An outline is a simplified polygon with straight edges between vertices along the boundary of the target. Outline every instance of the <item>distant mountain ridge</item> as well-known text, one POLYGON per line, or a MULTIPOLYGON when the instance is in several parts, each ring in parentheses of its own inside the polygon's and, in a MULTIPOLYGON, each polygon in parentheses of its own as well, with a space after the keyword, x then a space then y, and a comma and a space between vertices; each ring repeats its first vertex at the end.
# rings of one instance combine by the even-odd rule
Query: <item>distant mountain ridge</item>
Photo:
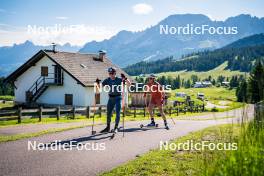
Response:
POLYGON ((236 41, 230 44, 229 44, 223 48, 237 48, 246 47, 260 45, 264 45, 264 33, 260 33, 262 34, 257 34, 243 38, 236 41))
POLYGON ((211 51, 196 52, 191 54, 189 54, 179 60, 169 57, 160 60, 148 62, 143 61, 138 63, 127 66, 125 69, 126 72, 131 75, 139 75, 141 74, 152 73, 171 72, 183 70, 192 71, 208 71, 213 69, 218 66, 227 61, 228 64, 226 69, 235 70, 246 72, 250 71, 256 59, 260 59, 264 60, 264 34, 258 34, 240 39, 222 48, 211 51))
POLYGON ((171 55, 177 58, 184 54, 190 53, 207 49, 214 49, 219 48, 239 39, 247 36, 264 32, 264 18, 253 17, 249 15, 244 14, 229 18, 224 21, 213 21, 205 15, 199 14, 182 14, 178 15, 173 15, 169 16, 157 24, 143 31, 139 32, 121 31, 110 39, 99 42, 94 41, 86 43, 80 52, 95 52, 101 49, 108 51, 108 55, 112 60, 115 63, 123 67, 144 60, 157 60, 171 55), (203 35, 160 35, 160 25, 179 26, 185 26, 188 24, 192 24, 195 26, 200 26, 204 24, 214 27, 224 26, 222 27, 236 26, 238 30, 238 34, 234 35, 209 35, 211 34, 203 35))
MULTIPOLYGON (((199 14, 177 14, 175 15, 171 15, 158 23, 158 24, 139 32, 121 31, 116 35, 107 40, 99 42, 94 41, 86 43, 82 48, 68 44, 61 46, 57 46, 57 49, 65 51, 75 52, 79 51, 85 53, 98 52, 98 50, 106 50, 109 58, 116 64, 122 67, 142 61, 152 61, 170 56, 174 56, 174 58, 179 58, 183 55, 199 51, 207 50, 211 50, 222 47, 232 42, 244 37, 264 32, 264 18, 253 17, 249 15, 244 14, 229 18, 224 21, 213 21, 205 15, 199 14), (187 24, 192 24, 198 26, 203 24, 207 24, 211 26, 238 26, 238 35, 159 35, 159 25, 184 26, 187 24)), ((34 45, 31 41, 27 41, 24 43, 7 47, 0 47, 0 76, 5 76, 9 73, 14 70, 41 49, 51 49, 51 46, 44 46, 34 45)))
MULTIPOLYGON (((25 61, 31 57, 37 52, 42 49, 52 49, 52 46, 42 46, 33 44, 31 41, 25 41, 24 43, 20 44, 15 44, 12 46, 8 46, 0 47, 0 76, 5 76, 9 73, 14 70, 19 66, 23 64, 25 61)), ((72 46, 68 43, 67 43, 63 45, 57 45, 55 49, 60 50, 71 52, 75 52, 79 50, 81 48, 78 46, 72 46)))

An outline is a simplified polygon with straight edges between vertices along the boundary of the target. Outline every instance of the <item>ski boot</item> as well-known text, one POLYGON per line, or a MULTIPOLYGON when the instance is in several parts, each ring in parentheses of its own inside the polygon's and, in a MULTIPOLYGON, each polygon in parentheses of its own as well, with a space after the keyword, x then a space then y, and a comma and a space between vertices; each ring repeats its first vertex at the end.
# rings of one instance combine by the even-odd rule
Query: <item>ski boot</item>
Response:
POLYGON ((99 132, 102 133, 106 133, 110 132, 110 125, 107 125, 107 127, 101 131, 99 132))
POLYGON ((169 128, 166 120, 164 120, 164 125, 166 130, 169 130, 169 128))
POLYGON ((148 127, 155 127, 156 125, 155 121, 151 121, 151 123, 146 126, 148 127))

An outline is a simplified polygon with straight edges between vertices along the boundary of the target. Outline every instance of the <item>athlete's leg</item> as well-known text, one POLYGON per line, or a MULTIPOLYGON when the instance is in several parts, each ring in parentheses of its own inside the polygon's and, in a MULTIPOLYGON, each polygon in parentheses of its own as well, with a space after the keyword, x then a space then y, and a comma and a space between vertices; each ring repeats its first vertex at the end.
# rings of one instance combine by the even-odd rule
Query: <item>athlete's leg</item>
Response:
POLYGON ((169 129, 167 122, 166 116, 163 109, 163 105, 161 103, 158 107, 160 113, 163 119, 165 127, 167 128, 165 129, 169 129))
POLYGON ((116 111, 115 127, 116 128, 118 128, 118 125, 120 120, 121 106, 122 97, 116 97, 115 101, 116 111))

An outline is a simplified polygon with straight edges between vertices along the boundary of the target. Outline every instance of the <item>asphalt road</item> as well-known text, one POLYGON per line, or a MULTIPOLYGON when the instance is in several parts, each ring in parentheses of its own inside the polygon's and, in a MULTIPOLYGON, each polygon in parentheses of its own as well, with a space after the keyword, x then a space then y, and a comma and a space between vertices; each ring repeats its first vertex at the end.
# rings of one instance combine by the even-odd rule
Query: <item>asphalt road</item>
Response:
MULTIPOLYGON (((58 176, 73 175, 88 176, 97 174, 111 169, 123 163, 133 159, 137 156, 147 152, 151 149, 159 148, 160 141, 167 141, 187 134, 190 132, 199 130, 214 125, 239 122, 243 113, 247 114, 249 118, 253 117, 253 107, 251 106, 245 111, 239 111, 229 112, 227 116, 234 116, 234 118, 230 118, 215 120, 175 120, 177 125, 173 125, 169 119, 170 130, 165 130, 161 121, 157 122, 160 124, 160 128, 146 129, 140 129, 139 126, 142 123, 146 124, 149 121, 131 122, 127 122, 125 125, 125 137, 123 137, 121 132, 117 134, 115 138, 110 141, 110 134, 99 134, 91 136, 90 132, 91 128, 89 127, 77 129, 26 139, 4 143, 0 143, 0 175, 29 176, 32 175, 54 175, 58 176), (76 141, 90 149, 93 145, 94 149, 103 149, 103 145, 106 150, 78 150, 78 147, 73 147, 72 150, 51 150, 51 146, 47 145, 48 150, 28 150, 28 142, 44 143, 48 144, 57 140, 61 140, 60 144, 68 144, 72 141, 76 141)), ((105 126, 99 125, 94 128, 98 131, 105 126)))

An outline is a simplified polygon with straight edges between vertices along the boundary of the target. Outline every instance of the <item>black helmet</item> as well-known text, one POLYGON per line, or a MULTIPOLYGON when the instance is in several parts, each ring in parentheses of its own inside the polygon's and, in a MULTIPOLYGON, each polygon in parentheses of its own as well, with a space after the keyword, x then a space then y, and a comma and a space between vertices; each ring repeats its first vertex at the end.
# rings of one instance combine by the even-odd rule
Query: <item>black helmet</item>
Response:
POLYGON ((155 80, 156 76, 156 75, 152 73, 147 77, 150 78, 154 78, 155 80))
POLYGON ((112 67, 109 67, 108 70, 109 74, 110 73, 116 72, 116 68, 112 67))

